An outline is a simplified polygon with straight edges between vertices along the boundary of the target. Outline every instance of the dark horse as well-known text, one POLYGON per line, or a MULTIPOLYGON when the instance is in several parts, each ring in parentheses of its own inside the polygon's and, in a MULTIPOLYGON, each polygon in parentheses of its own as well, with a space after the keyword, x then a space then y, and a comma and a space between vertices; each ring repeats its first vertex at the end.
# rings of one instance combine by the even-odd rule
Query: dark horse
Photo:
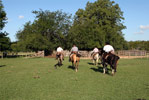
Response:
POLYGON ((63 59, 63 54, 62 55, 61 53, 56 55, 57 57, 58 63, 55 65, 56 69, 58 64, 59 67, 63 65, 62 63, 63 59))
POLYGON ((114 75, 116 73, 118 60, 120 59, 120 57, 114 54, 110 53, 103 52, 105 51, 103 49, 99 49, 100 52, 99 53, 101 56, 102 57, 101 60, 103 67, 103 73, 104 75, 107 70, 107 65, 111 65, 110 66, 112 70, 112 75, 114 75))

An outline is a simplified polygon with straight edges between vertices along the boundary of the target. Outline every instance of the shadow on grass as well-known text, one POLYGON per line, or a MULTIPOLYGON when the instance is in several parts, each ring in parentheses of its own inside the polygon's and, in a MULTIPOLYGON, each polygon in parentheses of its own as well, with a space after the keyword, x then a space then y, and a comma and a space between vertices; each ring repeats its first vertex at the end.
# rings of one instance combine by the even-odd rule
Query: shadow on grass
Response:
MULTIPOLYGON (((88 62, 89 65, 94 65, 94 63, 88 62)), ((101 65, 101 63, 98 63, 98 65, 101 65)))
POLYGON ((5 67, 7 65, 0 65, 0 67, 5 67))
MULTIPOLYGON (((93 67, 89 69, 91 69, 96 72, 104 73, 103 72, 103 67, 100 66, 95 68, 93 67)), ((106 74, 110 75, 110 76, 112 75, 108 72, 112 69, 107 68, 106 74)))
POLYGON ((75 68, 76 67, 70 66, 68 66, 68 68, 74 70, 75 68))
POLYGON ((94 65, 94 63, 88 62, 89 65, 94 65))
POLYGON ((57 69, 57 66, 60 67, 64 64, 60 64, 58 63, 54 65, 55 69, 57 69))
POLYGON ((96 72, 104 73, 103 72, 103 67, 99 67, 97 68, 91 67, 93 68, 89 68, 96 72))

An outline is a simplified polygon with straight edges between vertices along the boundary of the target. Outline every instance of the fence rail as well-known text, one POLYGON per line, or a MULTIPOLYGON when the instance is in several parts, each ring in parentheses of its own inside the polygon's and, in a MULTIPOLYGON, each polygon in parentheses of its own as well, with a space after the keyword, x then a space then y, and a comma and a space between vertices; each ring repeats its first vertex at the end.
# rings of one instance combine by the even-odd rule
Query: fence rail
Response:
MULTIPOLYGON (((116 54, 122 58, 141 58, 145 57, 149 58, 149 52, 148 52, 144 50, 118 50, 120 51, 116 51, 116 54)), ((37 53, 35 52, 17 52, 19 53, 11 52, 7 52, 7 57, 16 57, 20 56, 27 57, 44 57, 44 51, 38 51, 37 53)), ((91 58, 91 52, 93 51, 87 51, 83 50, 85 51, 79 51, 79 53, 80 53, 82 58, 85 57, 89 58, 90 56, 91 58)), ((70 55, 70 51, 66 50, 64 50, 64 56, 67 57, 70 55)), ((53 51, 52 56, 55 57, 56 53, 56 51, 53 51)), ((0 56, 1 58, 4 54, 4 52, 0 52, 0 56)))

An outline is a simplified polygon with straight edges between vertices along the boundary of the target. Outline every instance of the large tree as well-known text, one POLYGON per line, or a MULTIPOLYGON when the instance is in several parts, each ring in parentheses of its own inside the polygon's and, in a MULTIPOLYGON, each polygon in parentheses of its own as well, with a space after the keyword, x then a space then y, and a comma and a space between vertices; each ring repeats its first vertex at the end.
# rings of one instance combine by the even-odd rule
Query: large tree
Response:
POLYGON ((85 9, 80 9, 76 12, 73 25, 72 26, 68 35, 68 46, 70 46, 74 43, 78 45, 80 49, 91 49, 95 47, 95 46, 99 47, 99 48, 104 46, 105 42, 109 42, 117 49, 122 49, 126 47, 127 47, 126 41, 125 41, 121 30, 126 28, 123 24, 124 16, 123 18, 123 13, 117 3, 116 5, 114 1, 111 2, 110 0, 98 0, 93 3, 88 2, 85 9), (70 42, 71 41, 73 42, 70 42))
POLYGON ((6 14, 4 10, 4 7, 1 0, 0 1, 0 33, 1 31, 5 25, 6 23, 7 17, 6 19, 6 14))
POLYGON ((17 32, 17 37, 19 42, 18 43, 22 49, 27 50, 37 51, 38 50, 53 50, 58 46, 60 45, 64 47, 65 37, 68 33, 71 23, 71 15, 68 15, 68 14, 61 11, 57 11, 51 12, 47 10, 45 11, 39 10, 41 11, 34 11, 32 12, 36 15, 35 19, 33 23, 29 22, 28 22, 25 24, 23 29, 17 32))
POLYGON ((9 49, 10 45, 10 40, 8 36, 7 38, 8 33, 4 32, 2 32, 2 30, 4 27, 6 23, 7 18, 6 15, 5 10, 4 12, 4 7, 1 0, 0 1, 0 51, 5 51, 9 49))

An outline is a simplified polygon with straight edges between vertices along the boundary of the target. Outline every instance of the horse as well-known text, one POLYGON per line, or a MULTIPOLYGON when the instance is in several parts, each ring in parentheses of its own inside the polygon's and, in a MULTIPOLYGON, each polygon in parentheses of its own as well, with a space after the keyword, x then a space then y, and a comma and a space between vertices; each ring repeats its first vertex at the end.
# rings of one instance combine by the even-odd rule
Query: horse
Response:
POLYGON ((73 53, 71 57, 72 66, 75 67, 75 71, 77 72, 78 71, 78 67, 80 59, 80 57, 78 57, 76 53, 73 53))
POLYGON ((100 57, 99 53, 96 53, 92 55, 93 63, 94 65, 98 66, 98 62, 100 57))
POLYGON ((63 65, 62 63, 63 59, 63 54, 60 53, 56 55, 57 57, 57 59, 58 63, 54 66, 57 68, 56 66, 58 65, 59 67, 63 65))
POLYGON ((116 73, 117 69, 117 65, 118 61, 120 58, 120 57, 116 55, 111 53, 107 53, 102 50, 99 51, 101 51, 100 54, 102 58, 103 72, 104 75, 107 70, 107 66, 110 65, 110 67, 112 70, 112 75, 114 75, 116 73))

